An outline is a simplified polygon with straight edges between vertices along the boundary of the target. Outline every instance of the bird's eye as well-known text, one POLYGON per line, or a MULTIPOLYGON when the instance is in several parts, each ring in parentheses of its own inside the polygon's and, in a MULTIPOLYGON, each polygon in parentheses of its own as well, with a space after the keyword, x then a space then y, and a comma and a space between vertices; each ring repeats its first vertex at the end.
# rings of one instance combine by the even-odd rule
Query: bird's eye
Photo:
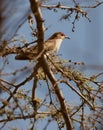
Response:
POLYGON ((64 34, 61 34, 61 36, 64 36, 64 34))

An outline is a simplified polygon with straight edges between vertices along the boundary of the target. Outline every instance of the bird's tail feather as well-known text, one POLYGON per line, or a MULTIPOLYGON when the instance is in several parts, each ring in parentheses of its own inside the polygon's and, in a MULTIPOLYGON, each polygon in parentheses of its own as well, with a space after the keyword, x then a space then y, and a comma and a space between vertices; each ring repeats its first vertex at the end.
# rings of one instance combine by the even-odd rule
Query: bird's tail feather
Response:
POLYGON ((14 57, 16 58, 14 59, 19 60, 29 60, 29 58, 25 55, 18 55, 14 57))

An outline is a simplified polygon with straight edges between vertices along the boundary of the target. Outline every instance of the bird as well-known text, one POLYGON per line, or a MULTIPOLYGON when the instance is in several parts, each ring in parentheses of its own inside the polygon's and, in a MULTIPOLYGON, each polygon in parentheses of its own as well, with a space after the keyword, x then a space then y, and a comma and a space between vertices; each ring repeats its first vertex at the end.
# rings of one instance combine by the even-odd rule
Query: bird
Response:
MULTIPOLYGON (((55 55, 59 50, 62 42, 63 42, 64 39, 70 39, 70 37, 61 32, 57 32, 55 33, 44 42, 44 48, 43 52, 45 52, 47 54, 51 54, 55 55)), ((35 60, 36 58, 37 56, 38 58, 38 45, 34 45, 34 46, 29 47, 24 51, 17 55, 15 57, 16 60, 35 60)))

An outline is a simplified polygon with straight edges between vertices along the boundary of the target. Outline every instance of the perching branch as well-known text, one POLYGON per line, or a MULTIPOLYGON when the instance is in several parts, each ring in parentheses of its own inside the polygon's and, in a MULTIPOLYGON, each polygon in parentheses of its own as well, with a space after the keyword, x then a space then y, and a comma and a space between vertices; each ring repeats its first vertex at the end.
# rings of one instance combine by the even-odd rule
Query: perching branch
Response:
MULTIPOLYGON (((70 118, 68 114, 68 112, 66 106, 65 100, 61 92, 57 83, 57 81, 55 77, 54 76, 54 75, 50 69, 50 68, 44 56, 45 55, 42 55, 39 61, 41 65, 43 68, 45 74, 47 75, 53 86, 56 94, 60 103, 61 108, 61 112, 66 124, 67 130, 72 130, 72 127, 70 118)), ((44 28, 42 14, 39 6, 39 2, 36 0, 30 0, 31 8, 36 20, 37 27, 38 33, 38 45, 39 49, 38 52, 41 52, 43 50, 44 34, 44 28)))

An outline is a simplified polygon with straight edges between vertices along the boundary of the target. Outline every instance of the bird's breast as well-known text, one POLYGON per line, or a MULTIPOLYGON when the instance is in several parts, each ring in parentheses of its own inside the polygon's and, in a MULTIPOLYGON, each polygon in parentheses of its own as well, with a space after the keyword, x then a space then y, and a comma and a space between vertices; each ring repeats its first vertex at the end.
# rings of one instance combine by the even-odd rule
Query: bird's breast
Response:
POLYGON ((58 52, 60 48, 62 41, 62 39, 57 39, 55 42, 55 46, 56 52, 58 52))

